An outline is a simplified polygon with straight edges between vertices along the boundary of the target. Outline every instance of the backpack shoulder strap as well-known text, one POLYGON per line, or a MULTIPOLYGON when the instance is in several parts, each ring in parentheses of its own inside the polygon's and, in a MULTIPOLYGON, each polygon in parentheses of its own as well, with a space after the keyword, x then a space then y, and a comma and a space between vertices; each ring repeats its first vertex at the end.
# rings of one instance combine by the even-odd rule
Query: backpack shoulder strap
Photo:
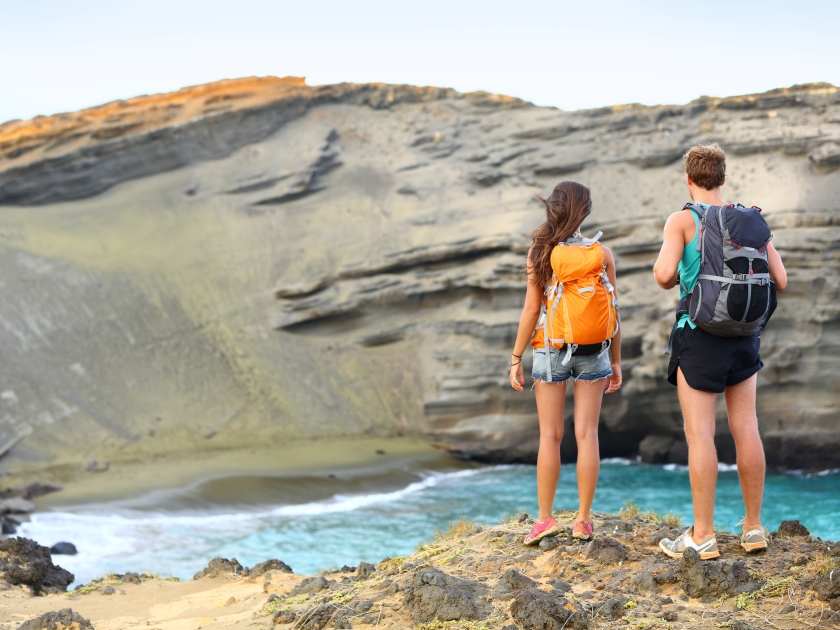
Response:
POLYGON ((683 210, 688 209, 692 210, 694 212, 699 216, 701 220, 704 219, 706 214, 708 210, 708 207, 704 207, 703 205, 699 204, 686 203, 683 208, 683 210))
POLYGON ((558 244, 560 246, 579 245, 583 247, 590 247, 596 243, 603 236, 603 232, 599 231, 593 238, 577 237, 573 237, 565 241, 558 244))

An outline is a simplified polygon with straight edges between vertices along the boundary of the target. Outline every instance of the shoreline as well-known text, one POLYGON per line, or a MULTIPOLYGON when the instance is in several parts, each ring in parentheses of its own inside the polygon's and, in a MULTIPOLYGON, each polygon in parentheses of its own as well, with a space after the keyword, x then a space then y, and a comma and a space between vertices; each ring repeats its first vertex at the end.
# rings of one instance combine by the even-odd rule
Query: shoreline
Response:
MULTIPOLYGON (((453 468, 466 467, 462 463, 434 448, 422 439, 410 437, 380 438, 359 437, 334 439, 296 440, 284 445, 261 449, 250 448, 216 452, 191 454, 189 458, 175 457, 150 458, 135 462, 114 464, 100 472, 88 472, 80 468, 48 470, 38 476, 38 481, 62 484, 63 490, 34 499, 38 510, 92 503, 101 503, 134 499, 159 491, 175 491, 196 486, 212 480, 250 475, 293 478, 308 475, 339 475, 353 477, 381 474, 393 469, 427 463, 434 468, 444 463, 453 468)), ((33 479, 28 476, 9 476, 2 478, 0 485, 7 486, 21 485, 33 479)))

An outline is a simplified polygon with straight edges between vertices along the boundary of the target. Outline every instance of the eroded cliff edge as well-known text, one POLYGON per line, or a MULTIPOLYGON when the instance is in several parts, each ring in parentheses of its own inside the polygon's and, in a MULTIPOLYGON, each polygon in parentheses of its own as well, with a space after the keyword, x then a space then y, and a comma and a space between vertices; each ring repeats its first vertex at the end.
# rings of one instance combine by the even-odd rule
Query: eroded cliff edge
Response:
MULTIPOLYGON (((492 461, 531 461, 536 451, 536 421, 532 394, 515 394, 507 384, 507 360, 525 290, 520 270, 529 232, 543 213, 529 189, 547 190, 562 177, 574 177, 592 187, 595 206, 587 231, 604 230, 604 241, 617 255, 624 331, 625 387, 605 401, 601 448, 606 456, 642 452, 652 461, 680 461, 685 454, 676 394, 663 380, 666 363, 662 354, 676 296, 655 287, 651 273, 664 219, 686 201, 680 156, 693 142, 716 140, 729 152, 726 198, 763 207, 791 277, 763 342, 758 413, 770 464, 795 468, 825 468, 840 463, 838 433, 838 245, 840 237, 840 91, 829 84, 813 84, 742 97, 700 99, 684 106, 620 106, 569 113, 491 94, 391 85, 306 86, 299 78, 228 81, 0 127, 0 277, 6 299, 0 303, 0 450, 10 449, 0 464, 8 471, 80 466, 91 458, 115 461, 333 435, 410 433, 426 435, 456 454, 492 461)), ((735 456, 720 413, 721 456, 735 456)))

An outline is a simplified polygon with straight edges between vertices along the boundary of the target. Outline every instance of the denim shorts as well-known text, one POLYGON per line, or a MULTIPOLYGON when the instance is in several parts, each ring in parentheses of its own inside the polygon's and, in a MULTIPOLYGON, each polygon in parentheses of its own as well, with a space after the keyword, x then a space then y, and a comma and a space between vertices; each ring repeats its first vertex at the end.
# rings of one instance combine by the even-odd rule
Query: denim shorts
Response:
MULTIPOLYGON (((567 364, 561 365, 566 353, 565 349, 561 350, 550 348, 552 382, 563 382, 574 376, 574 380, 595 381, 612 375, 608 351, 597 354, 582 356, 571 356, 567 364)), ((533 360, 532 377, 536 380, 548 382, 546 352, 544 348, 534 348, 533 353, 533 360)))

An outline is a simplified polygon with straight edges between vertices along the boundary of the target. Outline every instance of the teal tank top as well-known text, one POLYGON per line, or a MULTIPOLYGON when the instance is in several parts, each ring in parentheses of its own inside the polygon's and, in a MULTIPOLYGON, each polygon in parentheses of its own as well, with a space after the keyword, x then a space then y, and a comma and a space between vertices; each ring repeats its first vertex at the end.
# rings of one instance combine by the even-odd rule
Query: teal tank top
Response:
MULTIPOLYGON (((701 255, 696 246, 700 232, 700 225, 698 216, 694 211, 690 211, 695 223, 695 235, 691 242, 685 245, 681 259, 678 265, 678 270, 680 281, 680 298, 682 299, 692 291, 698 281, 700 269, 701 255)), ((691 320, 688 314, 683 314, 677 322, 677 328, 683 328, 686 324, 693 329, 697 327, 691 320)), ((701 205, 708 207, 708 204, 701 205)))

